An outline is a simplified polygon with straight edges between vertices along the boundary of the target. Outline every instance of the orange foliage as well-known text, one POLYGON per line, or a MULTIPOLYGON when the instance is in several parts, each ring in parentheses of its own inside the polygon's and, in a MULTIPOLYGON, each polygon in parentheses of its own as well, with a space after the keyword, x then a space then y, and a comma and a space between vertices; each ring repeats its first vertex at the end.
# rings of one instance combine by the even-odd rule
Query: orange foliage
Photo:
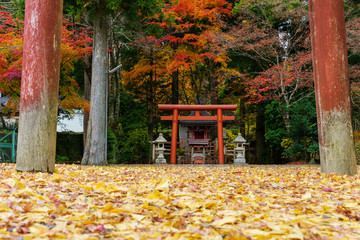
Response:
MULTIPOLYGON (((14 114, 18 108, 19 103, 20 91, 22 56, 23 34, 23 21, 14 18, 6 11, 0 9, 0 16, 2 20, 0 26, 0 92, 10 98, 4 111, 10 112, 14 114)), ((59 105, 66 109, 81 108, 85 110, 89 110, 89 103, 78 95, 79 87, 77 83, 71 76, 74 66, 74 62, 81 61, 85 54, 89 54, 92 50, 91 46, 92 40, 89 36, 89 29, 77 29, 65 19, 62 31, 61 54, 61 69, 60 94, 63 98, 59 105)))
POLYGON ((360 132, 355 130, 354 131, 354 139, 356 143, 360 142, 360 132))
MULTIPOLYGON (((219 19, 231 16, 231 4, 223 0, 171 0, 161 12, 154 17, 146 19, 149 25, 153 25, 161 28, 161 35, 157 32, 151 36, 147 36, 136 42, 137 46, 143 46, 143 51, 141 51, 141 60, 128 72, 124 74, 125 83, 136 81, 138 87, 147 79, 150 73, 156 69, 157 78, 162 80, 164 85, 170 86, 172 80, 171 76, 173 72, 177 72, 180 84, 180 91, 182 95, 186 95, 186 101, 194 101, 194 95, 202 96, 209 100, 211 93, 217 97, 218 85, 225 80, 224 78, 230 75, 224 73, 229 72, 227 66, 229 59, 225 49, 220 41, 216 37, 221 31, 219 19), (151 55, 149 53, 149 47, 153 51, 151 55), (214 87, 208 87, 209 83, 214 87)), ((131 86, 136 85, 132 82, 131 86)))

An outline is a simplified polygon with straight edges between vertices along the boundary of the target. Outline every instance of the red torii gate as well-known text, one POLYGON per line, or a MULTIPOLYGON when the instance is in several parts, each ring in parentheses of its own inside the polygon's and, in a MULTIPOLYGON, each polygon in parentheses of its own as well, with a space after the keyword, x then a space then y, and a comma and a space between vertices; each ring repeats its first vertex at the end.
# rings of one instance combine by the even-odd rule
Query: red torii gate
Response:
POLYGON ((181 120, 196 120, 194 121, 203 120, 217 120, 218 142, 218 150, 219 164, 224 164, 224 154, 223 131, 223 120, 235 120, 235 116, 223 116, 222 110, 236 110, 237 105, 185 105, 163 104, 158 105, 159 110, 169 111, 173 110, 173 115, 169 116, 161 116, 161 120, 172 120, 172 130, 171 147, 171 151, 170 164, 176 164, 176 153, 177 143, 178 121, 181 120), (201 116, 199 111, 212 111, 217 110, 217 115, 213 116, 201 116), (180 116, 178 111, 196 111, 194 116, 180 116))

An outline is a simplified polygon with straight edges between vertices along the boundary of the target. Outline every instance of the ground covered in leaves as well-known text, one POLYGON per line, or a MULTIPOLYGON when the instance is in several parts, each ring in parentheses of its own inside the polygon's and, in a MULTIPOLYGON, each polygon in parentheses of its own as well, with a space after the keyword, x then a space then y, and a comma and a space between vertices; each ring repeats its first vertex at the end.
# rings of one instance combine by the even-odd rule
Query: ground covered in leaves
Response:
POLYGON ((353 177, 321 174, 318 166, 157 166, 151 165, 141 166, 86 167, 74 165, 56 165, 57 172, 52 175, 44 173, 17 173, 13 164, 0 164, 0 239, 107 239, 280 239, 360 239, 360 174, 353 177))

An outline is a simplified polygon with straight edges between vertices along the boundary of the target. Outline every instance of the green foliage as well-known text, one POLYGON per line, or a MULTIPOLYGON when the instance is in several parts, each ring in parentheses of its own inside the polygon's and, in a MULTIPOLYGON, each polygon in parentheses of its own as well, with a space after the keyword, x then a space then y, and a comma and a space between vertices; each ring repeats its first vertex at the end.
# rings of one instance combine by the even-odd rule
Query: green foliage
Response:
POLYGON ((303 99, 291 107, 290 112, 291 116, 290 123, 290 127, 288 137, 292 143, 288 148, 286 148, 283 154, 284 156, 291 157, 291 160, 309 160, 311 153, 318 151, 318 135, 316 122, 317 118, 316 114, 315 97, 303 99))
POLYGON ((121 101, 122 105, 121 110, 121 115, 119 119, 119 126, 117 132, 118 137, 118 141, 119 155, 117 159, 119 163, 147 163, 147 159, 150 145, 147 130, 145 110, 140 103, 135 101, 130 95, 126 94, 121 94, 121 101))
POLYGON ((308 161, 312 153, 318 152, 318 140, 316 120, 316 109, 314 97, 309 97, 297 102, 289 109, 290 121, 290 125, 289 130, 285 128, 281 115, 280 109, 277 101, 273 101, 266 105, 265 112, 265 124, 266 130, 265 139, 270 148, 276 151, 280 151, 282 156, 291 161, 300 161, 298 160, 308 161))
POLYGON ((276 25, 283 22, 288 20, 288 16, 287 16, 286 12, 297 11, 301 9, 307 8, 307 5, 302 2, 298 0, 289 0, 285 1, 281 0, 264 0, 260 1, 256 0, 239 0, 239 2, 235 3, 234 7, 232 11, 235 15, 240 13, 246 11, 255 15, 256 16, 262 16, 266 17, 269 22, 273 25, 276 25))
POLYGON ((13 17, 14 16, 22 20, 24 20, 25 14, 25 0, 15 0, 11 2, 12 8, 13 17))
POLYGON ((149 137, 146 128, 136 128, 138 129, 133 129, 133 131, 122 134, 121 139, 120 137, 122 147, 121 145, 119 160, 120 163, 146 163, 148 151, 149 151, 149 137))
POLYGON ((177 156, 183 156, 185 154, 185 150, 180 146, 177 150, 177 156))
POLYGON ((117 157, 119 153, 119 144, 117 140, 117 137, 114 131, 110 128, 108 128, 107 133, 107 157, 108 163, 112 164, 116 164, 117 162, 117 157))
POLYGON ((267 104, 265 108, 265 129, 266 127, 265 139, 267 143, 270 147, 275 149, 276 151, 280 151, 281 149, 281 143, 283 140, 287 135, 287 134, 283 120, 281 114, 279 104, 278 102, 274 100, 267 104))
POLYGON ((56 155, 56 163, 70 163, 70 161, 68 157, 66 156, 62 156, 56 155))
POLYGON ((355 151, 357 164, 360 165, 360 132, 356 130, 354 130, 354 134, 355 146, 355 151))
POLYGON ((355 149, 356 157, 357 165, 360 165, 360 142, 356 142, 355 145, 355 149))
POLYGON ((236 139, 237 135, 238 134, 234 133, 234 131, 226 129, 225 130, 227 138, 228 143, 229 142, 232 142, 236 139))
POLYGON ((316 109, 314 97, 309 97, 297 102, 289 109, 288 109, 290 117, 290 125, 289 130, 285 128, 279 106, 277 101, 273 101, 266 105, 265 110, 265 122, 266 132, 265 136, 266 142, 272 151, 280 152, 282 156, 291 161, 300 161, 298 160, 308 161, 312 153, 318 152, 318 140, 316 120, 316 109))

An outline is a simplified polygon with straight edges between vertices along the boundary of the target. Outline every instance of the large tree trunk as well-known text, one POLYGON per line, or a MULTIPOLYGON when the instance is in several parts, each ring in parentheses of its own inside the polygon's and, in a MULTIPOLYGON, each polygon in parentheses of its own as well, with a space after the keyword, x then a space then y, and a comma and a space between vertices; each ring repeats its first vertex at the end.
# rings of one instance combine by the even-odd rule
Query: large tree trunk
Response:
POLYGON ((259 164, 263 164, 264 162, 264 154, 266 149, 265 142, 265 135, 264 116, 262 111, 263 110, 258 107, 257 111, 256 120, 256 163, 259 164))
POLYGON ((179 102, 179 70, 172 72, 172 92, 171 103, 174 104, 178 104, 179 102))
MULTIPOLYGON (((154 90, 155 86, 154 85, 154 75, 155 75, 153 71, 151 71, 149 75, 149 79, 147 91, 147 104, 146 102, 147 108, 148 122, 147 127, 149 139, 152 142, 154 139, 153 133, 154 127, 154 106, 155 108, 154 97, 155 97, 154 90)), ((152 150, 153 144, 150 144, 150 150, 148 154, 148 162, 151 163, 152 159, 152 150)), ((153 65, 152 55, 152 51, 151 54, 151 65, 153 65)))
POLYGON ((218 87, 218 83, 215 77, 215 68, 213 60, 209 60, 208 63, 209 72, 208 70, 209 77, 208 75, 209 86, 210 104, 217 104, 219 103, 217 87, 218 87))
POLYGON ((311 35, 313 63, 315 80, 315 88, 317 108, 319 142, 321 169, 322 173, 330 173, 354 175, 357 173, 351 113, 350 92, 350 86, 345 33, 344 4, 343 0, 322 1, 314 0, 309 0, 311 35))
MULTIPOLYGON (((87 71, 84 70, 84 99, 89 101, 90 103, 91 99, 91 86, 89 76, 87 72, 87 71)), ((83 126, 83 144, 85 149, 87 137, 87 132, 89 120, 89 112, 84 111, 83 126)), ((88 57, 86 57, 86 61, 88 62, 88 57)))
POLYGON ((115 116, 116 96, 115 94, 116 92, 115 88, 116 84, 115 83, 117 80, 115 73, 114 76, 109 76, 109 93, 108 112, 108 123, 110 127, 112 127, 116 124, 117 120, 117 117, 115 116))
POLYGON ((55 164, 56 140, 57 113, 58 107, 58 94, 60 70, 60 51, 63 1, 44 0, 40 1, 36 0, 28 0, 26 3, 24 38, 22 82, 21 87, 20 110, 20 114, 16 169, 19 171, 31 171, 54 172, 55 164))
MULTIPOLYGON (((117 121, 117 117, 115 115, 115 108, 116 94, 115 96, 116 91, 115 86, 116 88, 116 84, 115 82, 117 81, 116 72, 110 75, 109 73, 109 82, 108 86, 107 86, 109 90, 108 99, 108 123, 111 128, 115 125, 117 121)), ((116 49, 115 50, 113 44, 111 44, 112 49, 110 50, 113 51, 109 54, 109 58, 108 61, 110 61, 110 65, 109 69, 114 69, 112 68, 116 67, 117 62, 115 60, 116 57, 114 56, 116 49)))
POLYGON ((121 74, 119 74, 119 79, 118 77, 116 83, 115 81, 116 86, 116 90, 115 88, 116 93, 115 94, 116 98, 115 105, 115 111, 114 109, 115 113, 114 114, 116 118, 116 123, 118 123, 118 119, 120 115, 120 111, 121 97, 120 99, 121 90, 122 86, 120 82, 121 78, 121 74))
POLYGON ((110 76, 110 82, 109 101, 109 117, 108 122, 110 127, 114 129, 117 127, 119 115, 120 113, 120 81, 118 76, 120 75, 120 74, 116 72, 111 75, 110 76))
POLYGON ((283 119, 284 124, 286 129, 287 130, 289 131, 291 127, 290 119, 290 115, 289 110, 290 109, 288 104, 286 104, 285 108, 283 105, 283 101, 279 100, 278 103, 279 103, 279 107, 281 115, 283 119))
MULTIPOLYGON (((239 103, 239 118, 240 132, 244 137, 246 136, 245 132, 246 124, 245 120, 246 112, 245 102, 245 98, 240 98, 239 103)), ((248 127, 249 129, 249 126, 248 127)))
POLYGON ((86 144, 91 146, 86 146, 82 162, 83 165, 106 165, 107 163, 105 147, 105 142, 106 130, 105 126, 106 122, 106 81, 107 61, 108 61, 106 53, 107 43, 107 22, 105 8, 104 4, 98 3, 94 23, 94 45, 92 63, 91 97, 90 117, 89 126, 91 131, 87 131, 90 136, 86 144))

